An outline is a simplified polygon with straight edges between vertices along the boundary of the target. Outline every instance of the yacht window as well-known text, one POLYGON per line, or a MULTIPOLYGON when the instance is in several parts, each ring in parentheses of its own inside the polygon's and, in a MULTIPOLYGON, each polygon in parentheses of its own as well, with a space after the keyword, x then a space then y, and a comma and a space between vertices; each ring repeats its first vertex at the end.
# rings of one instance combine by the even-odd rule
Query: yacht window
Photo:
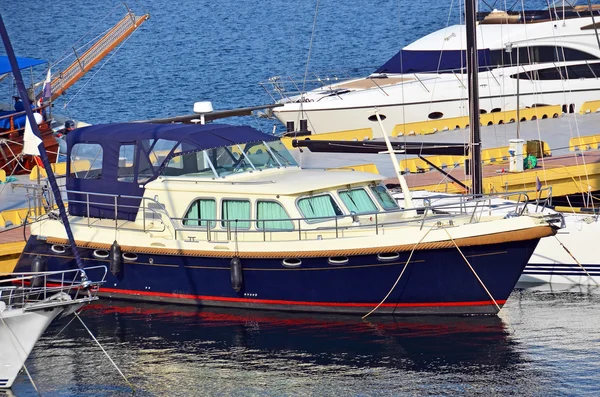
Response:
POLYGON ((594 78, 600 77, 600 63, 590 64, 572 65, 565 67, 555 67, 542 69, 534 71, 520 73, 509 76, 514 79, 533 80, 562 80, 571 79, 594 78))
POLYGON ((328 219, 313 219, 311 218, 330 217, 334 217, 342 214, 342 212, 330 194, 324 194, 322 195, 314 196, 298 199, 298 206, 302 214, 307 221, 319 222, 320 221, 325 221, 328 219))
POLYGON ((250 226, 250 202, 247 200, 222 200, 222 227, 227 228, 228 223, 231 230, 240 229, 248 229, 250 226))
POLYGON ((269 147, 276 158, 283 166, 288 166, 293 167, 298 165, 296 161, 289 151, 280 140, 275 141, 271 141, 266 143, 269 147))
POLYGON ((71 177, 85 179, 100 179, 102 175, 103 151, 101 144, 91 143, 76 143, 71 150, 70 167, 70 173, 71 177))
POLYGON ((119 149, 118 172, 118 181, 125 182, 133 182, 134 178, 134 168, 136 143, 131 143, 129 144, 122 144, 119 149))
POLYGON ((137 178, 138 182, 145 182, 154 177, 156 172, 177 143, 176 141, 163 139, 146 139, 140 141, 140 145, 138 165, 138 176, 137 178))
POLYGON ((378 185, 373 187, 372 185, 371 190, 375 196, 382 207, 387 210, 393 209, 397 209, 398 207, 397 203, 389 193, 386 187, 382 185, 378 185))
POLYGON ((492 65, 501 66, 517 66, 517 50, 518 52, 518 64, 525 65, 539 63, 545 63, 569 61, 592 60, 599 58, 589 53, 566 47, 546 46, 534 46, 532 47, 515 47, 511 52, 504 49, 491 51, 491 61, 492 65))
POLYGON ((216 219, 216 203, 214 199, 198 199, 193 202, 185 214, 183 222, 183 225, 188 226, 199 226, 206 227, 210 220, 210 227, 214 229, 216 222, 211 220, 216 219))
POLYGON ((273 201, 261 201, 257 201, 257 229, 262 230, 293 230, 294 228, 293 224, 284 208, 279 202, 273 201))
POLYGON ((174 152, 176 154, 171 159, 167 165, 162 171, 163 175, 177 176, 191 174, 195 176, 203 176, 214 177, 217 175, 213 172, 212 165, 205 152, 205 151, 192 152, 181 155, 179 153, 191 150, 190 145, 182 144, 177 147, 174 152))
POLYGON ((339 195, 342 201, 347 208, 350 212, 354 212, 358 214, 363 213, 368 213, 377 212, 377 207, 370 197, 368 193, 362 188, 355 189, 344 191, 340 191, 339 195))
MULTIPOLYGON (((273 156, 267 146, 262 142, 255 142, 246 144, 238 146, 243 150, 245 156, 252 164, 252 166, 248 163, 249 169, 261 169, 278 167, 280 164, 273 156)), ((248 162, 246 159, 242 159, 247 162, 248 162)))

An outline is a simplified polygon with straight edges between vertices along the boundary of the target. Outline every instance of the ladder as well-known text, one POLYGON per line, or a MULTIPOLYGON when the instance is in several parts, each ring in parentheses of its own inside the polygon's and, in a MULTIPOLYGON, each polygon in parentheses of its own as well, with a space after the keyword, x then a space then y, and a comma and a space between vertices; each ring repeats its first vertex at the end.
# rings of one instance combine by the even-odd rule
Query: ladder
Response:
MULTIPOLYGON (((74 50, 76 60, 65 69, 57 73, 52 76, 51 83, 51 99, 52 101, 61 95, 92 68, 109 53, 120 44, 140 26, 144 22, 151 16, 147 13, 140 16, 136 16, 132 11, 128 11, 126 15, 111 29, 80 56, 74 50)), ((42 93, 37 96, 40 97, 42 93)))

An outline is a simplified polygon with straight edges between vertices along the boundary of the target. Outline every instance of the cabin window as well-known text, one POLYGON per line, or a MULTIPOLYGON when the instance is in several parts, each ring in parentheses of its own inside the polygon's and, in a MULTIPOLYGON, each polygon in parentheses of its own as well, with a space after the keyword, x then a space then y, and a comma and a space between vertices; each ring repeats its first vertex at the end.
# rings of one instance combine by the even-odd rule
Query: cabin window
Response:
POLYGON ((145 139, 140 141, 137 181, 140 183, 145 182, 153 178, 165 159, 170 153, 177 143, 177 141, 162 139, 145 139))
POLYGON ((83 179, 100 179, 102 176, 103 154, 103 150, 101 145, 96 143, 76 143, 71 150, 70 167, 70 173, 71 177, 83 179))
POLYGON ((310 218, 333 217, 343 214, 342 212, 330 194, 324 194, 321 195, 298 199, 298 206, 301 212, 307 221, 311 221, 315 222, 328 220, 326 219, 312 219, 310 218))
POLYGON ((363 213, 371 213, 377 211, 377 207, 370 197, 368 193, 362 188, 355 189, 344 191, 340 191, 339 195, 342 201, 347 208, 350 212, 354 212, 358 214, 363 213))
POLYGON ((262 230, 293 230, 294 228, 293 224, 289 216, 281 204, 275 201, 257 201, 257 213, 256 217, 257 221, 257 229, 262 230))
POLYGON ((275 141, 271 141, 266 143, 269 148, 279 162, 284 166, 298 166, 297 162, 289 151, 279 139, 275 141))
POLYGON ((216 219, 216 203, 214 199, 199 199, 194 201, 185 214, 183 222, 183 225, 188 226, 197 226, 206 227, 210 220, 210 227, 214 229, 216 222, 211 220, 216 219))
POLYGON ((375 196, 377 200, 384 209, 389 210, 399 208, 396 202, 390 194, 385 186, 381 185, 373 186, 372 185, 371 190, 375 196))
POLYGON ((228 223, 231 230, 240 229, 248 229, 250 226, 250 202, 247 200, 222 200, 222 227, 227 228, 228 223))
POLYGON ((119 149, 118 172, 118 181, 123 182, 134 182, 134 174, 135 152, 136 146, 135 142, 130 144, 122 144, 119 149))

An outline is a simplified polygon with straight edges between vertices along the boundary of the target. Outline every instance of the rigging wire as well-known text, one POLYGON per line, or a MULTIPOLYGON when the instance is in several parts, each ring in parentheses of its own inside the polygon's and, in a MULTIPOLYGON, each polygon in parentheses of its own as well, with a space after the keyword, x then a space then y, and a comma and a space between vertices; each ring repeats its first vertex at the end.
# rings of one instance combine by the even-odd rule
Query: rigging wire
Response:
POLYGON ((63 106, 65 109, 81 92, 94 78, 108 63, 119 51, 132 36, 133 35, 129 35, 128 37, 124 39, 118 47, 116 47, 112 53, 92 75, 86 81, 77 91, 63 106))
POLYGON ((302 118, 303 110, 303 97, 305 93, 305 89, 308 75, 308 70, 312 51, 312 47, 316 31, 317 18, 320 2, 320 0, 317 0, 313 21, 313 25, 312 30, 308 53, 306 63, 304 76, 302 88, 301 92, 300 105, 300 113, 302 118))

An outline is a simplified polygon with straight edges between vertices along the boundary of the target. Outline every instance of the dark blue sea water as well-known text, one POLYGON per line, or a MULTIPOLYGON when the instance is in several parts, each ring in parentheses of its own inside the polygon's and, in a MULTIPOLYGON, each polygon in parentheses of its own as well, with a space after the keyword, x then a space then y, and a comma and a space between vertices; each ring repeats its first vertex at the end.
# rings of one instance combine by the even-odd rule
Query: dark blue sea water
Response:
MULTIPOLYGON (((276 396, 501 395, 600 395, 600 294, 587 291, 556 292, 515 290, 499 317, 370 319, 366 322, 354 317, 291 315, 262 312, 194 310, 186 307, 128 304, 105 301, 84 311, 83 319, 131 381, 140 396, 276 396)), ((219 109, 270 103, 270 99, 257 83, 275 75, 304 75, 306 67, 317 0, 212 1, 192 0, 169 1, 147 0, 142 3, 152 16, 103 67, 97 68, 56 103, 55 111, 91 123, 123 121, 190 113, 195 101, 209 100, 219 109)), ((309 71, 348 70, 353 73, 374 70, 408 42, 459 19, 458 3, 448 0, 398 1, 320 1, 309 64, 309 71)), ((130 389, 80 325, 74 322, 58 337, 59 330, 66 324, 64 320, 52 326, 27 363, 42 396, 131 396, 130 389)), ((70 0, 3 0, 0 8, 18 55, 57 61, 87 32, 107 29, 124 11, 102 20, 119 3, 112 0, 81 2, 70 0)), ((13 389, 17 396, 36 396, 36 392, 23 374, 13 389)), ((275 122, 248 118, 231 122, 254 123, 269 131, 275 122)), ((144 9, 134 1, 129 5, 137 11, 144 9)))
MULTIPOLYGON (((85 322, 137 390, 137 396, 295 396, 500 395, 537 396, 598 395, 600 374, 600 322, 598 318, 600 295, 586 292, 540 292, 516 290, 499 317, 418 317, 390 318, 372 317, 364 321, 355 316, 324 316, 253 311, 199 310, 181 306, 128 304, 107 301, 91 306, 81 315, 85 322)), ((61 335, 55 336, 67 322, 63 320, 53 326, 40 341, 27 365, 41 393, 50 396, 130 396, 132 391, 78 322, 74 321, 61 335)), ((36 395, 23 374, 13 388, 17 396, 36 395)))

